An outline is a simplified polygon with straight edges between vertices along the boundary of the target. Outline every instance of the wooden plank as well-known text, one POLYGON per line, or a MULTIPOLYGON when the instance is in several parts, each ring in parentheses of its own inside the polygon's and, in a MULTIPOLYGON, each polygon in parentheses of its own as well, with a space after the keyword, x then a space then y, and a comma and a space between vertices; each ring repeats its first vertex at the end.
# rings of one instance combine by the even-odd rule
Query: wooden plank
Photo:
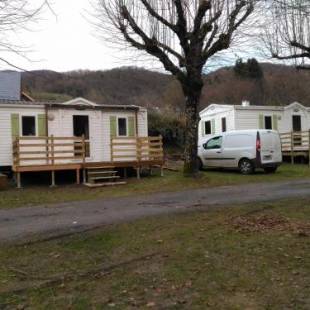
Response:
POLYGON ((113 155, 113 159, 122 158, 134 158, 137 156, 135 155, 113 155))
POLYGON ((73 156, 63 157, 54 157, 50 156, 48 157, 28 157, 20 158, 20 161, 39 161, 46 160, 47 158, 51 160, 75 160, 73 159, 80 160, 78 159, 82 160, 84 158, 82 157, 77 157, 73 156))
POLYGON ((124 181, 119 181, 121 182, 112 182, 96 183, 85 183, 85 186, 92 188, 97 188, 111 186, 124 185, 128 183, 124 181))
POLYGON ((80 164, 64 165, 59 165, 55 164, 57 165, 46 165, 20 166, 15 166, 14 169, 15 172, 31 172, 50 171, 60 171, 81 169, 81 165, 80 164))

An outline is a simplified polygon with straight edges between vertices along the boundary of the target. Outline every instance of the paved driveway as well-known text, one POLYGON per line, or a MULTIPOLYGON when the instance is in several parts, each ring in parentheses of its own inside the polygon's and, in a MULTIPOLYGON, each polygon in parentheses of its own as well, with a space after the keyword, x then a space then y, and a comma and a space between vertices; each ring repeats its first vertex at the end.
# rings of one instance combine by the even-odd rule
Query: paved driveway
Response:
POLYGON ((119 222, 130 221, 147 216, 151 216, 171 213, 186 212, 200 208, 207 208, 211 206, 223 207, 232 204, 267 201, 289 198, 293 198, 310 197, 310 179, 296 181, 273 183, 265 183, 212 188, 194 189, 179 192, 163 193, 159 193, 145 196, 111 199, 104 199, 92 201, 74 202, 51 205, 4 210, 0 210, 0 242, 23 242, 38 238, 42 239, 61 236, 119 222))

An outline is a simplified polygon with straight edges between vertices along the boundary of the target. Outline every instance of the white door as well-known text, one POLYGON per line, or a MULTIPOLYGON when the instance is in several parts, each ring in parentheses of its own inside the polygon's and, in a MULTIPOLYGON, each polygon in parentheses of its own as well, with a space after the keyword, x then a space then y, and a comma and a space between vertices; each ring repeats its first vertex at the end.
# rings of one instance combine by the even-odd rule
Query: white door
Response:
POLYGON ((212 167, 222 167, 222 136, 218 136, 209 140, 208 142, 203 145, 203 161, 205 166, 212 167))

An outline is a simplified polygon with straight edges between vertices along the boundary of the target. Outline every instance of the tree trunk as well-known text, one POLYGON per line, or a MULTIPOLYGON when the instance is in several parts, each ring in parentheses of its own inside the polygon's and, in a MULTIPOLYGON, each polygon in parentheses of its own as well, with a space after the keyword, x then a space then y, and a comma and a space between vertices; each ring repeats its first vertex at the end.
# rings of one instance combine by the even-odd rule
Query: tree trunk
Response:
POLYGON ((198 142, 198 133, 199 117, 199 113, 198 109, 203 86, 203 82, 200 75, 195 78, 188 77, 187 81, 182 81, 182 86, 186 101, 185 107, 186 127, 185 138, 184 161, 184 176, 197 176, 199 171, 198 158, 197 154, 198 142))

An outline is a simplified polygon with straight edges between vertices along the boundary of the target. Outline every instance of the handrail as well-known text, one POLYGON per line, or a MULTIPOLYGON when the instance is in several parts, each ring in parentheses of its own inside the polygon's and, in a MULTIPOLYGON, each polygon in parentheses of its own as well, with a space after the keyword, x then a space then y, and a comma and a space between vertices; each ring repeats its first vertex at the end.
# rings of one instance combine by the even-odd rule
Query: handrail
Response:
POLYGON ((54 165, 59 163, 59 161, 73 160, 85 163, 86 151, 86 144, 90 142, 83 137, 54 137, 53 135, 48 137, 17 137, 13 143, 13 162, 15 166, 21 166, 22 164, 33 165, 42 165, 42 162, 47 165, 54 165))
POLYGON ((120 161, 124 161, 130 159, 135 162, 140 163, 144 161, 156 161, 162 163, 164 159, 163 148, 163 144, 162 135, 157 137, 113 137, 111 140, 111 162, 120 161))

